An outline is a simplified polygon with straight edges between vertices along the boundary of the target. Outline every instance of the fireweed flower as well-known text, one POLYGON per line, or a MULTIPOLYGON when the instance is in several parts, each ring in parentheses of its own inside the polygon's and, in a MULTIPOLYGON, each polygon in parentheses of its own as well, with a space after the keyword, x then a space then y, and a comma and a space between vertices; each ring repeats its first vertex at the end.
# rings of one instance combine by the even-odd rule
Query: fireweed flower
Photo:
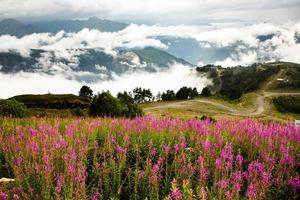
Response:
POLYGON ((216 183, 217 187, 221 188, 223 190, 227 188, 229 184, 229 181, 227 180, 221 180, 216 183))
POLYGON ((171 197, 173 198, 171 199, 178 200, 182 199, 182 192, 177 188, 175 188, 172 192, 171 197))
POLYGON ((211 144, 209 140, 207 140, 203 143, 202 147, 204 151, 209 151, 211 147, 211 144))
POLYGON ((300 177, 295 177, 297 178, 293 178, 289 179, 288 184, 291 188, 298 190, 300 189, 300 177))
POLYGON ((117 152, 122 155, 125 155, 127 153, 127 149, 122 147, 118 145, 117 146, 117 152))
POLYGON ((255 185, 252 183, 250 183, 247 189, 246 196, 247 197, 250 199, 256 199, 257 195, 257 193, 255 185))
POLYGON ((100 193, 99 192, 95 192, 91 198, 91 200, 99 200, 100 196, 100 193))
POLYGON ((5 193, 0 191, 0 200, 8 200, 8 195, 5 193))
POLYGON ((62 175, 60 175, 56 177, 56 184, 55 191, 58 195, 61 191, 62 187, 64 183, 64 176, 62 175))
POLYGON ((23 160, 21 157, 17 157, 19 158, 15 159, 14 163, 16 166, 20 166, 22 164, 23 160))
POLYGON ((164 146, 164 150, 166 154, 169 154, 172 148, 171 146, 165 145, 164 146))
POLYGON ((39 151, 39 148, 36 142, 32 142, 29 147, 31 151, 35 153, 36 155, 39 151))

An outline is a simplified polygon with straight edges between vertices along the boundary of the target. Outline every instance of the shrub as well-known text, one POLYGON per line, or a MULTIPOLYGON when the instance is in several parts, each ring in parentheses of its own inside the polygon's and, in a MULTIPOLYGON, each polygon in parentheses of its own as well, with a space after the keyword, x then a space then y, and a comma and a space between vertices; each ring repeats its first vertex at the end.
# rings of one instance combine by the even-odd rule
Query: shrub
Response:
POLYGON ((164 102, 165 101, 175 100, 176 98, 175 92, 172 90, 168 90, 165 92, 163 92, 162 96, 161 94, 161 98, 164 102))
POLYGON ((141 109, 138 105, 134 103, 132 98, 126 92, 124 93, 119 93, 118 95, 119 99, 114 97, 108 92, 102 92, 102 93, 95 96, 92 100, 91 105, 89 111, 90 115, 94 117, 99 116, 106 116, 117 117, 121 116, 133 118, 133 117, 140 116, 143 114, 141 109))
POLYGON ((27 110, 23 103, 21 103, 15 100, 0 100, 0 116, 9 117, 17 117, 22 118, 20 117, 25 117, 27 110))
POLYGON ((197 88, 193 88, 184 86, 185 87, 180 88, 176 94, 176 99, 181 100, 188 99, 198 96, 198 93, 197 88))
POLYGON ((122 112, 122 107, 121 103, 118 99, 114 97, 107 91, 108 92, 102 92, 102 93, 95 96, 92 100, 89 111, 90 115, 94 117, 99 116, 121 116, 122 112))
POLYGON ((201 96, 207 97, 211 96, 211 92, 209 88, 210 87, 204 87, 201 93, 201 96))
POLYGON ((276 108, 279 112, 285 112, 300 113, 300 96, 281 96, 273 99, 273 102, 276 108))

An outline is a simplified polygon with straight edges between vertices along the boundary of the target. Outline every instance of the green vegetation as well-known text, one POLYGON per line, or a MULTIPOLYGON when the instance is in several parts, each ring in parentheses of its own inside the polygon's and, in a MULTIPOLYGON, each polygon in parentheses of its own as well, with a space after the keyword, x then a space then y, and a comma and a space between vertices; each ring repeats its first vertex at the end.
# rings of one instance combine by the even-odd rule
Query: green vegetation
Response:
POLYGON ((276 108, 279 112, 287 112, 296 113, 300 113, 300 96, 281 96, 273 99, 273 102, 276 108))
POLYGON ((134 100, 137 103, 148 102, 153 100, 153 96, 151 90, 149 89, 143 89, 140 87, 138 87, 133 90, 134 100))
POLYGON ((177 92, 176 95, 176 99, 179 100, 190 99, 195 97, 199 95, 198 94, 197 88, 193 88, 184 86, 185 87, 180 88, 177 92))
POLYGON ((114 117, 131 117, 131 118, 142 115, 142 109, 136 104, 131 100, 129 95, 127 96, 126 97, 127 93, 119 93, 119 98, 118 98, 113 97, 107 90, 107 92, 103 92, 93 97, 90 108, 89 109, 89 114, 94 117, 98 117, 99 116, 103 117, 107 116, 114 117))
POLYGON ((208 87, 204 87, 201 93, 201 96, 206 97, 208 97, 212 95, 211 92, 210 88, 208 87))
POLYGON ((92 98, 93 94, 93 92, 90 87, 89 87, 85 85, 83 86, 82 87, 79 92, 79 96, 83 97, 92 98))
POLYGON ((278 77, 282 80, 278 80, 274 87, 274 89, 283 89, 296 90, 300 90, 300 66, 299 64, 291 63, 278 63, 277 65, 282 69, 282 73, 280 77, 278 77))
POLYGON ((86 97, 82 97, 70 94, 47 94, 43 95, 22 95, 13 97, 10 99, 18 100, 16 101, 21 102, 29 108, 35 108, 54 109, 67 109, 84 108, 88 108, 90 104, 90 100, 86 97))
POLYGON ((17 118, 25 117, 27 112, 26 106, 23 105, 25 104, 20 103, 15 100, 0 100, 0 117, 19 117, 17 118))
POLYGON ((276 66, 257 64, 253 65, 248 67, 244 67, 240 66, 229 68, 222 68, 218 66, 209 65, 202 68, 198 67, 197 70, 198 72, 203 73, 204 72, 208 74, 209 78, 213 79, 214 85, 210 89, 215 92, 225 96, 232 100, 238 99, 245 93, 253 91, 259 89, 260 85, 266 81, 270 77, 275 74, 279 73, 280 67, 276 66))
POLYGON ((174 91, 172 90, 167 90, 167 91, 162 93, 161 98, 161 100, 165 101, 169 101, 174 100, 176 99, 176 95, 174 91))

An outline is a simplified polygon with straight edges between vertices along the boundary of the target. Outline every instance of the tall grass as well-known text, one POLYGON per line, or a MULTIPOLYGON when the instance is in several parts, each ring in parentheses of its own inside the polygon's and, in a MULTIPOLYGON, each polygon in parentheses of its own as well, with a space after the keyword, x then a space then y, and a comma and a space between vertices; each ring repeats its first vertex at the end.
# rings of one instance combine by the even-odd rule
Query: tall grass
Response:
POLYGON ((300 129, 290 125, 270 124, 263 124, 252 120, 234 121, 218 121, 214 123, 208 121, 190 120, 183 121, 178 119, 144 117, 131 120, 119 118, 83 119, 3 119, 0 123, 0 157, 2 161, 0 168, 0 176, 10 176, 16 180, 11 185, 0 184, 0 199, 122 199, 255 199, 297 199, 300 185, 299 169, 300 135, 300 129))

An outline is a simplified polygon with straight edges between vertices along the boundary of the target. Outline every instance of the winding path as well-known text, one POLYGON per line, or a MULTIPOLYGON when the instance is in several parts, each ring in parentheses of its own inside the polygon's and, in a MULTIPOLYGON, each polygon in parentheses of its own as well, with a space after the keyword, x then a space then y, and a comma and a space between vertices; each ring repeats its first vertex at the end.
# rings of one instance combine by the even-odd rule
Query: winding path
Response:
POLYGON ((248 110, 240 110, 226 105, 212 100, 206 99, 198 99, 188 100, 177 102, 171 102, 164 104, 156 106, 145 108, 143 109, 146 111, 159 109, 176 108, 180 108, 187 107, 188 104, 195 102, 211 105, 219 109, 224 110, 219 112, 214 112, 220 114, 224 114, 236 116, 256 116, 263 115, 265 112, 268 103, 265 98, 268 98, 278 96, 300 95, 300 92, 277 92, 267 91, 267 90, 273 81, 277 80, 277 78, 281 75, 280 71, 276 76, 272 77, 270 81, 269 81, 261 87, 261 89, 257 91, 257 96, 253 102, 254 107, 248 110))

